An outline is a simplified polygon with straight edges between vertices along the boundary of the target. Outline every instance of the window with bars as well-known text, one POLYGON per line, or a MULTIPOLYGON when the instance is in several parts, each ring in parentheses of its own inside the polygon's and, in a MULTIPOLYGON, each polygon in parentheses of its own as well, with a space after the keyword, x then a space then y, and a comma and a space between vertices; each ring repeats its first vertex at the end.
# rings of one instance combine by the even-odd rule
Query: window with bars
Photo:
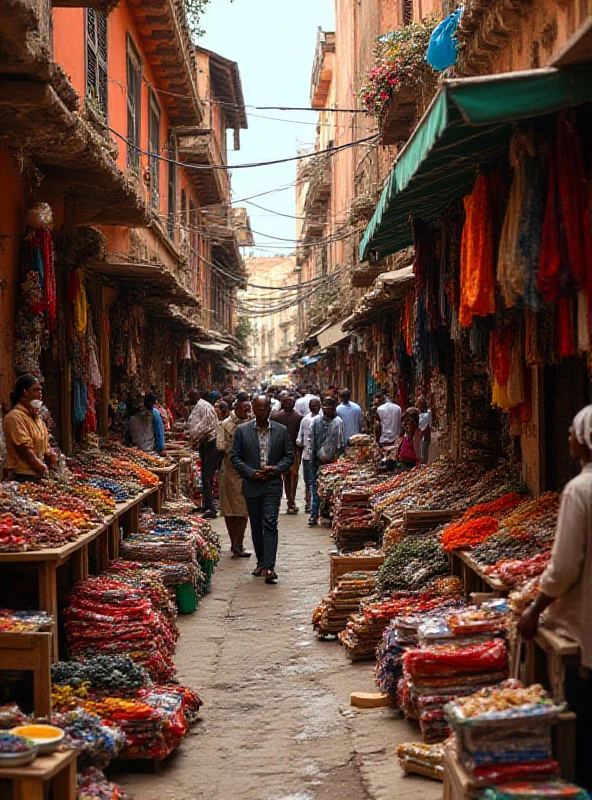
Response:
POLYGON ((127 167, 139 174, 140 166, 141 126, 141 60, 133 43, 128 36, 127 51, 127 137, 129 141, 127 151, 127 167))
POLYGON ((154 155, 149 155, 150 187, 150 201, 153 208, 159 210, 159 166, 160 162, 158 157, 160 154, 160 109, 153 92, 150 92, 149 113, 149 152, 154 155))
POLYGON ((99 112, 107 119, 108 113, 108 55, 107 32, 107 18, 105 14, 92 8, 88 8, 86 12, 86 96, 95 103, 99 112))

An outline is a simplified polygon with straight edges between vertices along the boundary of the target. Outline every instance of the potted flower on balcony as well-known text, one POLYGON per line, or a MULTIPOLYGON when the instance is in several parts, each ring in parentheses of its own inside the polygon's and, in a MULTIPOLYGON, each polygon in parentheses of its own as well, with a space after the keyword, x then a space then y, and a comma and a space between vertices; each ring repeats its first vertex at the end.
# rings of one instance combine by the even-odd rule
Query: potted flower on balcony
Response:
POLYGON ((429 18, 421 23, 414 23, 379 37, 376 44, 374 65, 365 78, 359 92, 360 101, 369 115, 377 119, 381 130, 383 144, 393 144, 407 138, 423 106, 431 99, 437 83, 437 75, 427 63, 425 59, 431 35, 438 21, 434 18, 429 18))

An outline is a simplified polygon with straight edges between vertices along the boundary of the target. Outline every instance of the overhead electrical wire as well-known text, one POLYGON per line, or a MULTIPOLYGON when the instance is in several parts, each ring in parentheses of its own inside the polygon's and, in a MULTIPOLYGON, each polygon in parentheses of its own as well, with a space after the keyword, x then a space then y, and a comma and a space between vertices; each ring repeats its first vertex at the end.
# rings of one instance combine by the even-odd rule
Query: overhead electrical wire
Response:
POLYGON ((237 169, 255 168, 302 160, 306 158, 310 158, 325 154, 333 154, 377 139, 378 133, 347 143, 309 153, 268 161, 234 165, 219 164, 201 165, 183 162, 144 150, 110 126, 108 126, 108 130, 124 142, 136 152, 166 163, 175 165, 190 170, 216 170, 229 171, 237 169))
POLYGON ((215 103, 236 110, 251 108, 257 110, 303 111, 316 112, 366 113, 365 109, 352 109, 330 108, 323 107, 319 108, 307 107, 273 106, 265 106, 231 103, 225 101, 209 98, 193 98, 186 94, 178 93, 160 89, 152 84, 142 75, 142 81, 148 85, 155 92, 190 100, 197 99, 201 102, 210 103, 215 103))

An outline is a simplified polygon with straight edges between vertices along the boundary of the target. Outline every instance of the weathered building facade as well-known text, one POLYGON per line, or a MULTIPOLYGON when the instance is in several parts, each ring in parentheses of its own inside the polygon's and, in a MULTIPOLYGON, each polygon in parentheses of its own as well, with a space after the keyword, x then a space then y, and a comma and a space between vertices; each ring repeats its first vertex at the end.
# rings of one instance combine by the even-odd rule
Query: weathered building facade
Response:
POLYGON ((99 428, 105 430, 108 406, 115 392, 152 385, 161 393, 174 392, 180 383, 211 380, 220 363, 191 349, 191 341, 224 337, 229 348, 240 348, 233 334, 236 293, 245 278, 236 224, 248 232, 248 218, 239 221, 230 208, 230 187, 227 172, 226 133, 233 130, 235 147, 239 147, 239 130, 247 125, 237 64, 192 45, 182 2, 126 0, 119 2, 47 2, 40 0, 13 0, 0 6, 0 175, 4 189, 0 209, 0 228, 4 244, 0 257, 3 292, 2 314, 3 342, 0 358, 0 403, 5 404, 19 366, 15 362, 16 319, 23 310, 21 282, 26 273, 19 268, 27 227, 27 210, 37 203, 48 203, 52 213, 56 285, 60 302, 56 333, 42 339, 39 368, 65 450, 70 448, 76 427, 71 418, 73 391, 81 380, 68 338, 73 316, 67 301, 73 272, 83 284, 100 350, 102 384, 96 398, 99 428), (128 338, 141 349, 143 335, 158 340, 157 364, 149 364, 154 348, 144 347, 143 363, 123 357, 104 330, 137 313, 138 326, 128 338))

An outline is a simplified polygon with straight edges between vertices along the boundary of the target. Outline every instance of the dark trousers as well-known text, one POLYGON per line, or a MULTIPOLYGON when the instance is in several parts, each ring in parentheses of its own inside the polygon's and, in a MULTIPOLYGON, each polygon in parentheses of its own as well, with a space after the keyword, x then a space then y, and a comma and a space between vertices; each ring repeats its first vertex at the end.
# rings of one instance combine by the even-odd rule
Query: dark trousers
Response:
POLYGON ((266 569, 275 569, 278 541, 278 519, 282 493, 282 485, 278 480, 265 486, 261 495, 253 498, 245 497, 249 516, 252 538, 257 560, 257 566, 266 569))
POLYGON ((583 677, 578 666, 569 666, 566 670, 565 691, 566 699, 570 709, 576 714, 576 745, 575 749, 576 761, 576 778, 575 783, 588 791, 592 791, 592 762, 591 758, 592 748, 592 675, 587 674, 583 677))
POLYGON ((214 511, 213 490, 213 484, 214 478, 218 464, 218 453, 216 443, 216 438, 201 444, 199 450, 201 462, 201 468, 202 488, 204 497, 205 509, 209 511, 214 511))

